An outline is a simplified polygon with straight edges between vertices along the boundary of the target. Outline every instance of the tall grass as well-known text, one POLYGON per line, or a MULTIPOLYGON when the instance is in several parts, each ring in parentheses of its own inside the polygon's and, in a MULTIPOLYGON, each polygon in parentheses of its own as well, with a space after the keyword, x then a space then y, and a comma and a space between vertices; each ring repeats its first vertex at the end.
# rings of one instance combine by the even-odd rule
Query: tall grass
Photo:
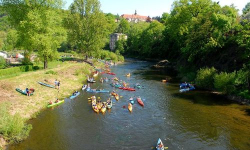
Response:
POLYGON ((29 132, 32 128, 33 127, 29 124, 26 124, 24 119, 18 114, 12 115, 7 111, 8 105, 6 104, 4 104, 0 106, 0 132, 7 141, 14 142, 19 142, 28 136, 29 132))

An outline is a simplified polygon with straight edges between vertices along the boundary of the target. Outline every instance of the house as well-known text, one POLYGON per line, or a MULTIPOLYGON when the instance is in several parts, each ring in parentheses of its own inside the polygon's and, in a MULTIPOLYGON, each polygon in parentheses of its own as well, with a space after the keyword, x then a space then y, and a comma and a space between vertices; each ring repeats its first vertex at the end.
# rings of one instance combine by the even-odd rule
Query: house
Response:
POLYGON ((120 33, 114 33, 110 35, 110 47, 111 51, 114 51, 115 49, 115 45, 116 41, 117 41, 122 39, 127 40, 127 35, 120 33))
POLYGON ((129 22, 133 22, 136 23, 140 21, 146 22, 150 22, 153 20, 148 16, 142 16, 137 14, 136 9, 134 14, 124 14, 120 16, 125 19, 129 22))

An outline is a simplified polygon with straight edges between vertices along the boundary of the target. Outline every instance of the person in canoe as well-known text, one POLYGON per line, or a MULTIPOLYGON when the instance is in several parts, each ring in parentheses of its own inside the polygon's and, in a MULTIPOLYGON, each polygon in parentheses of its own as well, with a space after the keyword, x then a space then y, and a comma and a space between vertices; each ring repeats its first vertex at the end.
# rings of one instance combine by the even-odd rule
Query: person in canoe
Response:
POLYGON ((51 100, 47 103, 50 105, 54 104, 53 103, 51 100))
POLYGON ((55 102, 56 103, 60 102, 59 101, 58 97, 55 102))

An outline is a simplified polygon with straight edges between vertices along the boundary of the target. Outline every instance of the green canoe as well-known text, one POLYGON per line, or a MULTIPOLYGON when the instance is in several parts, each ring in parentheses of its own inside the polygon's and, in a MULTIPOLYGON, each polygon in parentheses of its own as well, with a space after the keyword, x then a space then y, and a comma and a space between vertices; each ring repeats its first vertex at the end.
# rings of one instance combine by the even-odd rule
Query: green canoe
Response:
MULTIPOLYGON (((18 88, 16 88, 16 91, 19 92, 24 95, 27 95, 26 90, 22 90, 18 88)), ((30 95, 33 95, 33 93, 30 93, 30 95)))
POLYGON ((41 82, 37 82, 40 84, 44 86, 50 87, 51 88, 55 88, 55 86, 41 82))
POLYGON ((65 101, 63 100, 60 101, 56 103, 48 104, 47 107, 48 108, 55 106, 56 106, 63 103, 65 101))

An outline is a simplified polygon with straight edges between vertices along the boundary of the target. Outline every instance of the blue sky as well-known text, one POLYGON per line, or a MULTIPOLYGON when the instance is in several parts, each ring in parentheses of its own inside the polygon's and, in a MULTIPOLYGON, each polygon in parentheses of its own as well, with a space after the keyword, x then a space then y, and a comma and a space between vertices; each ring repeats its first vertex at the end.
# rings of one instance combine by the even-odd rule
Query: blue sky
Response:
MULTIPOLYGON (((147 16, 153 17, 156 16, 161 16, 163 12, 170 12, 171 6, 174 0, 100 0, 101 6, 101 10, 105 13, 120 14, 118 15, 127 14, 133 14, 137 9, 137 14, 147 16)), ((245 6, 250 0, 212 0, 215 1, 220 1, 220 5, 224 6, 225 5, 229 5, 234 4, 239 11, 240 15, 242 12, 242 10, 245 6)), ((74 1, 72 0, 63 0, 67 3, 66 4, 64 8, 67 9, 69 5, 74 1)))

